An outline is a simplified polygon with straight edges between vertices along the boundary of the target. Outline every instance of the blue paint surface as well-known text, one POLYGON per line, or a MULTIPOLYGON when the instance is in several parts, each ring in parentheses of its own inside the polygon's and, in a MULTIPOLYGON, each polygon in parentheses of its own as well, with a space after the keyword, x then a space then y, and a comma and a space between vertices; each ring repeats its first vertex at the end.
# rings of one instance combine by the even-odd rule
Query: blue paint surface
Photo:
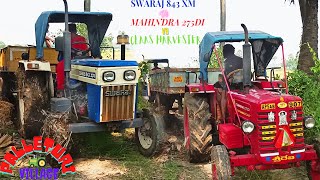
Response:
POLYGON ((271 161, 271 157, 266 157, 266 161, 271 161))
POLYGON ((88 102, 88 113, 89 119, 93 120, 98 123, 100 122, 100 107, 101 91, 101 87, 96 85, 91 84, 87 84, 87 88, 88 102))
POLYGON ((130 66, 138 66, 138 63, 136 61, 132 60, 105 60, 87 59, 83 59, 79 60, 73 60, 72 63, 74 65, 79 65, 95 67, 113 67, 130 66))

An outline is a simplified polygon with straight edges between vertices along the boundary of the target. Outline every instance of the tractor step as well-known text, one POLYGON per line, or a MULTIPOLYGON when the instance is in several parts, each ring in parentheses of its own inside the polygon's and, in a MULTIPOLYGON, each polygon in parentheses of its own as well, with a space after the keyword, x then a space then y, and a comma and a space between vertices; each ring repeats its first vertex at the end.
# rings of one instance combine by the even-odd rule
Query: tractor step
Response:
POLYGON ((93 122, 75 123, 73 123, 69 124, 69 131, 71 131, 73 133, 80 133, 97 132, 106 131, 109 129, 113 127, 115 127, 119 130, 120 130, 128 128, 134 128, 143 126, 143 121, 141 118, 137 118, 132 121, 126 120, 128 121, 119 121, 104 123, 98 123, 100 124, 93 122))

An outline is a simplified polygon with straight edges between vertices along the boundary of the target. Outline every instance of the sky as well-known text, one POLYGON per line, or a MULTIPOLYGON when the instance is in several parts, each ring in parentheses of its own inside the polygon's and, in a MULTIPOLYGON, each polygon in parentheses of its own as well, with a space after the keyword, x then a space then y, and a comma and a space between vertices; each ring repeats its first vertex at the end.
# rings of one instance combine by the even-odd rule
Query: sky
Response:
MULTIPOLYGON (((249 30, 260 30, 276 36, 284 38, 285 56, 294 55, 298 52, 300 39, 302 30, 302 24, 298 4, 291 5, 283 0, 226 0, 227 13, 226 24, 226 30, 235 30, 242 31, 240 24, 245 23, 249 30)), ((43 11, 57 10, 64 11, 63 0, 34 0, 30 1, 22 0, 11 0, 2 2, 2 7, 0 13, 1 20, 0 39, 8 45, 21 44, 35 44, 34 25, 38 17, 43 11)), ((123 31, 131 37, 136 36, 149 36, 155 37, 161 34, 162 27, 141 27, 131 26, 132 19, 146 19, 151 18, 158 19, 162 17, 158 14, 163 9, 155 7, 132 7, 132 0, 91 0, 91 11, 109 12, 113 14, 113 19, 106 34, 112 33, 116 42, 116 37, 120 31, 123 31)), ((193 35, 202 38, 206 32, 220 31, 220 0, 191 0, 195 2, 195 7, 164 8, 169 13, 167 18, 179 21, 180 26, 169 27, 169 36, 193 35), (193 20, 195 19, 204 19, 204 26, 192 27, 181 26, 184 20, 193 20)), ((189 45, 180 44, 176 45, 166 45, 144 44, 141 45, 131 44, 127 46, 134 51, 135 59, 140 61, 143 54, 145 58, 168 58, 170 62, 171 66, 182 67, 196 66, 193 60, 198 58, 199 49, 197 44, 189 45)), ((69 0, 69 11, 83 11, 83 0, 69 0)), ((50 26, 50 30, 54 31, 61 27, 50 26)), ((279 51, 276 55, 278 60, 282 59, 279 51)), ((240 50, 241 44, 236 47, 236 51, 240 50)), ((171 0, 170 2, 180 1, 181 4, 183 0, 171 0)))

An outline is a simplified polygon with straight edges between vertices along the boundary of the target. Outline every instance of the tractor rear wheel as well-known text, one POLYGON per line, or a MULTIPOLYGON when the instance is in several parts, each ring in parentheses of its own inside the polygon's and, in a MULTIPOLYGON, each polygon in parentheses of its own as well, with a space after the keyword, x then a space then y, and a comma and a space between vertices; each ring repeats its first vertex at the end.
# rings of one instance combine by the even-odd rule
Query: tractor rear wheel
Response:
POLYGON ((232 175, 231 170, 230 160, 226 147, 222 145, 217 145, 212 147, 211 154, 212 175, 214 180, 230 180, 232 175))
POLYGON ((138 147, 139 150, 141 154, 147 157, 150 157, 159 152, 161 143, 163 142, 165 133, 164 128, 164 123, 163 116, 159 114, 154 113, 150 113, 150 111, 148 110, 144 110, 143 115, 144 125, 135 129, 135 137, 138 147))
POLYGON ((40 135, 40 131, 42 127, 45 116, 42 112, 43 110, 46 111, 49 109, 50 94, 50 90, 48 80, 47 72, 27 71, 20 67, 16 73, 18 94, 17 99, 17 104, 18 116, 16 120, 16 124, 18 127, 20 134, 25 138, 30 139, 35 136, 40 135))
MULTIPOLYGON (((189 162, 194 163, 209 161, 210 159, 210 153, 212 142, 212 126, 210 122, 211 114, 209 111, 209 105, 206 98, 195 94, 185 93, 184 99, 185 117, 188 118, 189 138, 190 143, 189 144, 189 149, 188 154, 189 162)), ((185 128, 185 136, 187 132, 185 128)))

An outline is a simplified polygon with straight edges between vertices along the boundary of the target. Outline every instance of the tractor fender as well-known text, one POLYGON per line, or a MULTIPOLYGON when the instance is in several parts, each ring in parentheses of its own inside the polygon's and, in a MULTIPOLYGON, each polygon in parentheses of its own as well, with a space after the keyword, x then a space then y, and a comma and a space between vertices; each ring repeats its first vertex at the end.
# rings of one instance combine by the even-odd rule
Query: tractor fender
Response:
POLYGON ((50 72, 51 70, 50 64, 51 63, 42 61, 38 61, 34 60, 36 61, 19 61, 19 66, 23 66, 26 71, 46 71, 50 72))

